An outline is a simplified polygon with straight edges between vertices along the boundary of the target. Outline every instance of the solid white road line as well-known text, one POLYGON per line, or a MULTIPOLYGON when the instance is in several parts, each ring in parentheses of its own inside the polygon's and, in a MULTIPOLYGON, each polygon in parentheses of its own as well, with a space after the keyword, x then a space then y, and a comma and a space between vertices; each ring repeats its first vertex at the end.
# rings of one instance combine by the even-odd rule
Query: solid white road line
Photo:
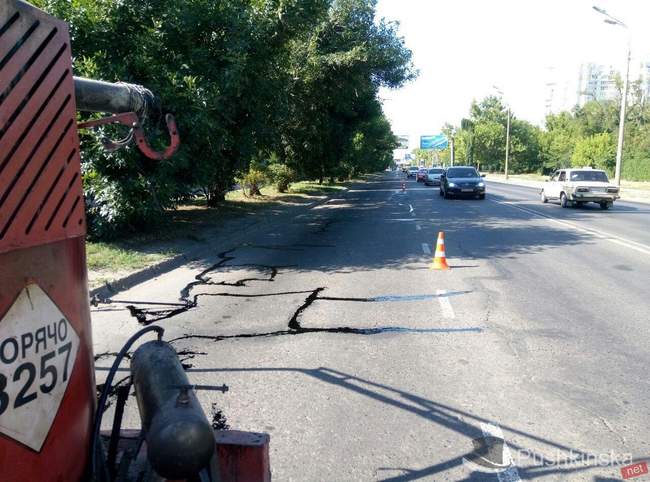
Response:
POLYGON ((428 244, 427 243, 423 243, 421 244, 424 254, 431 254, 431 250, 428 244))
POLYGON ((650 246, 602 231, 598 231, 591 229, 582 227, 570 222, 559 220, 551 216, 529 209, 516 205, 511 202, 506 202, 491 200, 489 200, 495 203, 508 206, 548 220, 551 222, 576 231, 591 235, 599 239, 605 240, 637 251, 650 256, 650 246))
POLYGON ((512 460, 509 448, 506 443, 503 432, 499 426, 486 423, 481 423, 481 429, 484 437, 494 437, 503 440, 503 462, 512 464, 509 468, 501 472, 497 472, 497 476, 500 482, 517 482, 521 480, 519 476, 518 471, 512 460))
POLYGON ((440 307, 444 318, 451 319, 455 319, 455 314, 448 296, 448 290, 438 290, 436 291, 438 302, 439 300, 440 307))

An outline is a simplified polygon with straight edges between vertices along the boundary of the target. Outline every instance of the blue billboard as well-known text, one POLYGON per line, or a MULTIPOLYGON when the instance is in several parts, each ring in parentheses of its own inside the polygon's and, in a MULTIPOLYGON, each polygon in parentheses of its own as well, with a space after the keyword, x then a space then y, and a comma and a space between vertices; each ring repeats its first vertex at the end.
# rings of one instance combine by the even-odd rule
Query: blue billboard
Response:
POLYGON ((448 140, 446 136, 442 134, 420 136, 420 149, 433 149, 440 150, 448 148, 448 140))

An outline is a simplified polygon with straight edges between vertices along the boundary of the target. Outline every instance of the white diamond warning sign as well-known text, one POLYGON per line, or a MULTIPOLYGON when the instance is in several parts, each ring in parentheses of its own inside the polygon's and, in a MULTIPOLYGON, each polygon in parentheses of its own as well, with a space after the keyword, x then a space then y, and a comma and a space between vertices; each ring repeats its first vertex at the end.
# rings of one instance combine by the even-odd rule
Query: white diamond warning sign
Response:
POLYGON ((69 381, 79 345, 79 337, 63 314, 43 290, 37 284, 30 284, 22 290, 7 313, 0 321, 0 432, 20 442, 36 451, 40 451, 56 415, 69 381))

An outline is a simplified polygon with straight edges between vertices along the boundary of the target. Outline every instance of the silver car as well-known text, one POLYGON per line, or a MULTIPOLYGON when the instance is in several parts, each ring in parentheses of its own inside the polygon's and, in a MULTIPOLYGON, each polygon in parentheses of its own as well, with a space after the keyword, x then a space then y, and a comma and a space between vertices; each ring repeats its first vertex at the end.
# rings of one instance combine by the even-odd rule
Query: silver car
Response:
POLYGON ((443 168, 436 167, 428 169, 425 175, 424 181, 425 185, 432 186, 440 186, 441 180, 441 176, 444 171, 443 168))

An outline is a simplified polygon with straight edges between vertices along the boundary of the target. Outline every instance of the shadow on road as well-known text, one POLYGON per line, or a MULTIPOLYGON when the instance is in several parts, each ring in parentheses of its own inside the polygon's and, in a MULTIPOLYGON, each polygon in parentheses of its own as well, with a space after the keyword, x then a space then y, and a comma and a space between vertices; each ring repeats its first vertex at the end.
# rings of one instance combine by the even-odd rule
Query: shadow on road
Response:
MULTIPOLYGON (((322 382, 352 391, 393 408, 406 411, 463 436, 467 437, 468 453, 419 469, 411 469, 403 467, 379 467, 377 471, 398 471, 400 475, 388 477, 380 480, 387 481, 411 481, 440 474, 465 463, 464 459, 472 455, 472 441, 483 436, 481 424, 496 424, 496 422, 448 405, 436 402, 397 388, 365 379, 327 367, 320 367, 315 369, 297 368, 189 368, 187 373, 200 373, 293 372, 314 378, 322 382)), ((500 424, 503 431, 526 439, 547 451, 561 452, 568 454, 560 460, 553 459, 538 450, 515 443, 506 438, 506 442, 511 449, 527 454, 532 463, 526 466, 517 466, 519 478, 529 480, 549 476, 568 478, 573 474, 601 468, 598 464, 599 456, 534 434, 511 426, 500 424)), ((497 474, 474 470, 465 481, 501 480, 497 474)), ((650 458, 637 458, 630 463, 650 460, 650 458)), ((595 480, 604 482, 613 479, 596 477, 595 480)), ((620 470, 615 466, 611 466, 609 470, 620 470)))

